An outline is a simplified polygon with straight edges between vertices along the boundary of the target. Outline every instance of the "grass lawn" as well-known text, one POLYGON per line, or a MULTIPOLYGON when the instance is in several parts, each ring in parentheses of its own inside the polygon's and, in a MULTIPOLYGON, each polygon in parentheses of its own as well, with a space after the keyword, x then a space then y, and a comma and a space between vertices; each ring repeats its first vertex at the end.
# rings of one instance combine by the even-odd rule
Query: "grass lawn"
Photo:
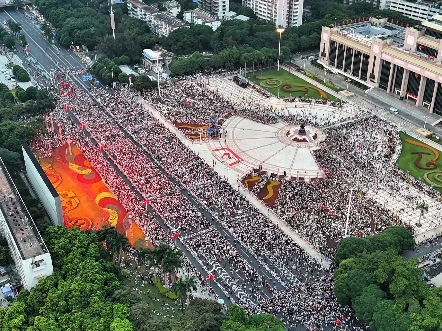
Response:
POLYGON ((278 89, 280 97, 304 97, 306 92, 308 97, 318 99, 324 98, 332 100, 338 100, 334 96, 330 95, 306 81, 282 69, 278 73, 277 69, 267 69, 262 71, 260 70, 255 70, 255 73, 249 72, 246 76, 247 78, 276 96, 278 96, 278 89))
POLYGON ((400 132, 400 136, 402 143, 402 149, 401 154, 397 161, 397 165, 400 169, 405 171, 414 177, 422 180, 433 186, 437 191, 442 192, 442 165, 440 164, 439 151, 434 149, 431 147, 422 143, 418 140, 404 133, 400 132), (414 145, 413 143, 420 144, 428 147, 414 145), (411 154, 413 153, 424 153, 426 154, 411 154), (419 162, 417 161, 420 156, 421 155, 421 158, 419 162), (416 165, 419 164, 420 168, 416 165))
POLYGON ((148 273, 144 271, 144 267, 139 268, 134 264, 133 266, 125 269, 130 271, 130 276, 124 279, 124 284, 129 288, 135 288, 136 292, 140 293, 143 300, 146 303, 159 314, 168 317, 172 316, 176 316, 182 313, 178 311, 180 307, 179 308, 178 300, 173 300, 168 297, 164 294, 160 293, 160 289, 156 285, 150 284, 146 281, 144 285, 140 275, 144 275, 146 279, 148 273), (164 310, 162 309, 162 305, 163 301, 166 305, 164 310), (172 306, 176 310, 172 311, 172 306))

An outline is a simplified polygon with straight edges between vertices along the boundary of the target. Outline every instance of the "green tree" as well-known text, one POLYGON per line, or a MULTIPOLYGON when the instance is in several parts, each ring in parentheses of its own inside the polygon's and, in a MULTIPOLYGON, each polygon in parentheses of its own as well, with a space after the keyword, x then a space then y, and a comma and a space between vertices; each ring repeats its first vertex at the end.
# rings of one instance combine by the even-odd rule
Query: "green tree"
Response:
POLYGON ((421 218, 423 217, 424 213, 427 213, 428 211, 428 205, 424 202, 419 204, 416 207, 420 212, 419 220, 417 224, 417 226, 421 227, 421 218))
POLYGON ((138 75, 140 76, 136 76, 134 80, 133 78, 133 83, 136 90, 139 91, 143 91, 141 90, 152 88, 156 86, 156 82, 153 82, 148 76, 144 75, 138 75))
POLYGON ((190 291, 195 290, 196 292, 197 287, 194 279, 192 278, 186 278, 184 279, 180 279, 172 284, 172 291, 179 294, 180 300, 181 310, 184 314, 184 304, 187 299, 187 296, 190 291))
POLYGON ((343 260, 353 257, 355 257, 364 252, 370 251, 369 250, 368 244, 365 238, 353 237, 347 237, 340 241, 335 254, 336 261, 339 265, 343 260))
POLYGON ((13 151, 11 151, 5 148, 0 148, 0 156, 9 172, 14 173, 20 171, 21 168, 22 170, 22 165, 23 163, 21 154, 13 151))
POLYGON ((354 308, 357 317, 364 323, 369 323, 372 319, 376 308, 379 302, 385 300, 387 296, 385 292, 380 289, 378 285, 372 284, 363 288, 361 295, 354 298, 352 307, 354 308))
POLYGON ((111 255, 113 260, 114 259, 116 254, 118 263, 120 263, 121 257, 121 252, 126 249, 126 247, 129 243, 127 237, 126 239, 125 235, 117 231, 115 227, 111 227, 107 233, 105 239, 106 246, 108 251, 111 255))
POLYGON ((33 86, 29 86, 26 90, 26 93, 29 99, 31 100, 35 100, 37 97, 38 89, 33 86))
POLYGON ((370 324, 370 328, 377 331, 399 331, 408 330, 411 325, 411 318, 409 313, 405 313, 401 311, 398 307, 395 307, 394 301, 390 300, 384 300, 379 302, 375 309, 372 322, 370 324))
POLYGON ((6 47, 10 49, 14 48, 15 44, 15 40, 12 36, 8 35, 7 35, 3 37, 3 42, 6 47))
POLYGON ((371 284, 372 278, 368 273, 363 270, 359 269, 354 269, 345 274, 341 274, 336 277, 335 281, 334 292, 337 298, 340 303, 346 305, 350 305, 353 299, 361 295, 364 288, 371 284))

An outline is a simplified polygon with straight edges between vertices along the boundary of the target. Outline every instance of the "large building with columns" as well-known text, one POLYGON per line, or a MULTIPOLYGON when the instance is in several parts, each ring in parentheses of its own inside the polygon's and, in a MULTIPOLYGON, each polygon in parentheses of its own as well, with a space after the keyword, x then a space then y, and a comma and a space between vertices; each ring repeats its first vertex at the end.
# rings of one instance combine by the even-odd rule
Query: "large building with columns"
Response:
POLYGON ((368 86, 384 89, 388 93, 396 95, 402 100, 406 99, 413 100, 417 106, 427 107, 431 113, 442 114, 442 15, 435 15, 431 21, 426 21, 417 27, 404 27, 396 25, 386 19, 368 19, 341 25, 322 28, 319 61, 333 70, 353 78, 368 86))

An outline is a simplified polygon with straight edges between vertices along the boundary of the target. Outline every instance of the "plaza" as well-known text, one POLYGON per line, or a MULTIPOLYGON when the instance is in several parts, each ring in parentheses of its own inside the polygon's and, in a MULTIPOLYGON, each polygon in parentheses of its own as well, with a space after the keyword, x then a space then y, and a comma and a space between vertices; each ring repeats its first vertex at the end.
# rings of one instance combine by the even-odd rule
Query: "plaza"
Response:
MULTIPOLYGON (((413 230, 418 243, 439 234, 438 204, 439 193, 413 178, 404 178, 404 173, 394 167, 402 149, 398 126, 375 115, 347 100, 340 103, 329 100, 281 99, 253 87, 240 88, 233 81, 234 74, 187 77, 163 88, 161 96, 155 91, 137 97, 127 88, 116 89, 111 93, 103 88, 92 92, 100 101, 96 103, 80 90, 73 87, 76 99, 64 93, 54 113, 54 121, 62 125, 64 134, 69 134, 128 212, 131 221, 142 229, 147 243, 165 242, 182 250, 190 273, 204 277, 212 273, 215 278, 211 285, 216 294, 215 298, 247 305, 257 312, 270 312, 283 319, 288 328, 295 330, 299 322, 309 329, 319 326, 329 327, 345 313, 333 295, 331 267, 336 246, 342 238, 349 236, 365 237, 383 231, 391 225, 402 224, 413 230), (207 128, 207 134, 199 139, 193 139, 183 126, 186 122, 196 128, 207 128), (320 322, 310 319, 317 304, 328 306, 333 315, 321 315, 320 322), (411 209, 411 196, 428 205, 428 212, 421 216, 419 210, 411 209), (296 321, 288 309, 295 305, 299 308, 296 321), (100 142, 100 150, 87 137, 100 142), (312 295, 306 296, 301 287, 312 295)), ((307 77, 302 79, 336 98, 334 92, 307 77)), ((59 145, 58 135, 49 133, 48 140, 59 145)), ((357 328, 361 325, 350 315, 348 323, 357 328)))

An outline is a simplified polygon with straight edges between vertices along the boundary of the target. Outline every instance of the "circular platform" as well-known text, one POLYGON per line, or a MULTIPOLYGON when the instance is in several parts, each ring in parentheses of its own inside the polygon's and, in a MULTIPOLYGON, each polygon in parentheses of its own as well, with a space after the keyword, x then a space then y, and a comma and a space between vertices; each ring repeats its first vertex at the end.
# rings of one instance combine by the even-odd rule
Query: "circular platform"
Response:
POLYGON ((290 177, 307 179, 312 178, 322 178, 323 174, 312 154, 312 150, 317 149, 319 142, 325 139, 325 134, 320 130, 310 126, 305 127, 306 135, 298 135, 300 126, 286 124, 281 122, 274 124, 262 124, 243 117, 233 116, 223 124, 223 130, 228 135, 212 146, 212 152, 216 157, 236 170, 243 173, 260 167, 267 172, 290 177))

